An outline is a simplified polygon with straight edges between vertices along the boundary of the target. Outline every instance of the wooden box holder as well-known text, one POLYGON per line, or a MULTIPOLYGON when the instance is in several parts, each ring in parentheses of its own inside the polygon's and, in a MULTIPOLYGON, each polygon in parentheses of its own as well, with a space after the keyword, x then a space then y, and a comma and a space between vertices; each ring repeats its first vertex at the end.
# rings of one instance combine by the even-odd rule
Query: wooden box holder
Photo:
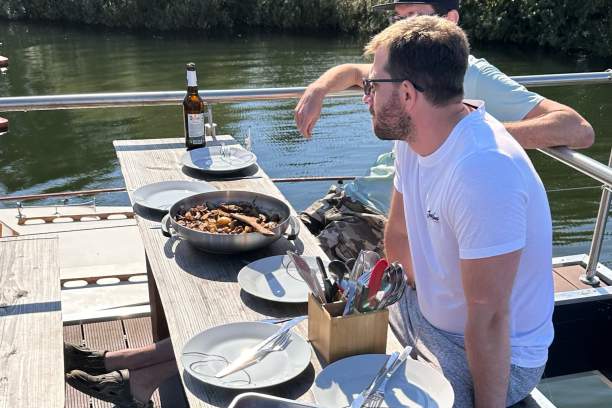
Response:
POLYGON ((308 300, 308 338, 312 345, 323 358, 328 363, 350 356, 360 354, 386 354, 388 319, 388 310, 385 309, 367 313, 342 316, 345 304, 345 300, 322 305, 311 293, 308 300))

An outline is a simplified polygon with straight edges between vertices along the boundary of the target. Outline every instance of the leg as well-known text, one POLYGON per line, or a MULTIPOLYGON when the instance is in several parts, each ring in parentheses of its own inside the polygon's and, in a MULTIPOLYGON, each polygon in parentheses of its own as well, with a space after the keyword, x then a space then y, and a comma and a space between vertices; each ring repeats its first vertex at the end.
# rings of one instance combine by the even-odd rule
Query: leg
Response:
POLYGON ((125 349, 117 351, 110 351, 106 353, 104 363, 108 372, 116 370, 125 369, 133 370, 151 366, 168 361, 174 361, 174 355, 171 340, 167 338, 153 344, 138 348, 132 349, 125 349))
POLYGON ((455 394, 454 408, 473 408, 473 387, 464 347, 463 337, 440 331, 431 325, 421 314, 418 303, 417 291, 411 288, 407 288, 404 297, 390 308, 390 324, 401 343, 413 346, 413 357, 428 364, 440 372, 448 379, 452 386, 455 394))
POLYGON ((153 341, 158 341, 169 337, 169 333, 165 316, 157 287, 152 272, 148 257, 145 253, 146 263, 149 294, 149 299, 151 311, 153 341))
POLYGON ((149 400, 156 389, 160 387, 162 383, 174 375, 179 374, 175 360, 171 360, 152 366, 141 369, 130 371, 130 389, 133 396, 136 400, 143 402, 149 400))
POLYGON ((153 393, 165 380, 178 373, 176 362, 173 360, 136 370, 121 370, 95 376, 79 370, 74 370, 66 375, 66 381, 73 387, 82 392, 101 400, 113 403, 121 407, 148 408, 153 406, 149 399, 153 393))
MULTIPOLYGON (((454 408, 473 408, 473 386, 471 374, 466 356, 463 336, 439 330, 433 326, 424 318, 419 309, 417 293, 414 289, 408 288, 400 301, 390 307, 390 325, 403 345, 411 345, 418 360, 425 362, 441 372, 448 379, 452 386, 455 394, 454 408)), ((537 368, 527 368, 511 365, 508 391, 506 405, 509 406, 524 399, 538 383, 544 371, 544 366, 537 368)))

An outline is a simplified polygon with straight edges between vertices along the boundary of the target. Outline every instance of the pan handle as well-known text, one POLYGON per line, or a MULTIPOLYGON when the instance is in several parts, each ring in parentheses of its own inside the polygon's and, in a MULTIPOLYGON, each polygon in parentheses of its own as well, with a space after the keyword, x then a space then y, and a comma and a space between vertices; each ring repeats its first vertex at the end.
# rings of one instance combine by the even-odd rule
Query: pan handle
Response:
POLYGON ((171 230, 171 218, 170 213, 169 213, 165 215, 161 221, 161 230, 162 234, 166 237, 171 238, 173 237, 173 234, 171 230))
POLYGON ((289 219, 289 228, 292 230, 288 233, 285 233, 286 239, 289 240, 295 240, 298 236, 300 232, 300 226, 301 222, 298 218, 294 216, 290 216, 289 219))

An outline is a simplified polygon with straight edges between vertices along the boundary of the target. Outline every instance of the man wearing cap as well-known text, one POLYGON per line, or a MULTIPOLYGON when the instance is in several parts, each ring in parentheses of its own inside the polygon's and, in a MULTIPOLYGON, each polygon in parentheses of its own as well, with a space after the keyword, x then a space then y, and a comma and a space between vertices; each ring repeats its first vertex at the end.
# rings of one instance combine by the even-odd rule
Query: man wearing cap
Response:
MULTIPOLYGON (((485 60, 470 56, 464 82, 465 98, 484 100, 487 104, 487 111, 503 123, 510 134, 526 149, 556 146, 567 146, 573 148, 587 148, 594 142, 594 133, 591 125, 573 109, 529 91, 505 75, 485 60)), ((392 185, 394 156, 392 152, 380 156, 367 177, 361 177, 341 188, 333 186, 324 198, 315 202, 301 214, 301 219, 318 238, 324 250, 332 257, 343 259, 354 258, 360 249, 376 250, 382 254, 382 239, 392 185)), ((310 137, 314 126, 320 115, 324 98, 326 94, 362 85, 362 79, 367 76, 371 64, 345 64, 330 69, 308 86, 295 109, 295 118, 298 129, 305 137, 310 137)), ((459 0, 448 0, 424 2, 396 0, 390 3, 381 4, 373 7, 377 11, 395 10, 390 21, 421 15, 439 15, 455 23, 459 21, 459 0)))
POLYGON ((553 335, 554 290, 551 269, 552 245, 552 223, 545 189, 527 154, 501 123, 486 112, 487 103, 464 99, 463 82, 468 65, 469 45, 466 36, 458 26, 440 17, 420 16, 395 23, 373 38, 366 47, 366 53, 375 57, 364 83, 364 100, 372 116, 372 127, 378 139, 395 141, 395 173, 389 220, 385 233, 385 251, 388 260, 401 262, 410 280, 416 283, 416 290, 410 288, 390 310, 390 322, 400 340, 412 346, 418 358, 441 370, 455 391, 455 408, 502 408, 523 400, 541 379, 553 335))

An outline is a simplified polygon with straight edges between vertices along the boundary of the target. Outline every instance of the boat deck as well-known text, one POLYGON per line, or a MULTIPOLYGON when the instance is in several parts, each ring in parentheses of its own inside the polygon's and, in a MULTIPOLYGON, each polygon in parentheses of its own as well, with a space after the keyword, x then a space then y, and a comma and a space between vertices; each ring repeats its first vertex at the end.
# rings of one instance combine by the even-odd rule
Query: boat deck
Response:
MULTIPOLYGON (((573 265, 569 266, 557 267, 553 268, 553 274, 555 293, 578 290, 581 289, 592 289, 593 287, 580 281, 580 276, 585 273, 585 268, 581 265, 573 265)), ((601 286, 609 286, 602 279, 601 286)))
MULTIPOLYGON (((151 331, 151 321, 149 317, 128 319, 64 326, 64 339, 69 342, 77 344, 83 344, 93 349, 116 350, 126 348, 135 348, 153 343, 151 331)), ((580 281, 579 276, 584 273, 584 268, 578 265, 553 268, 555 292, 571 291, 592 288, 580 281)), ((177 377, 168 382, 153 395, 154 407, 179 407, 183 397, 180 393, 179 378, 177 377)), ((80 408, 84 407, 93 408, 112 407, 113 405, 89 397, 66 385, 66 407, 80 408)), ((527 403, 516 405, 522 407, 534 406, 527 403)), ((602 281, 602 286, 606 286, 602 281)))

